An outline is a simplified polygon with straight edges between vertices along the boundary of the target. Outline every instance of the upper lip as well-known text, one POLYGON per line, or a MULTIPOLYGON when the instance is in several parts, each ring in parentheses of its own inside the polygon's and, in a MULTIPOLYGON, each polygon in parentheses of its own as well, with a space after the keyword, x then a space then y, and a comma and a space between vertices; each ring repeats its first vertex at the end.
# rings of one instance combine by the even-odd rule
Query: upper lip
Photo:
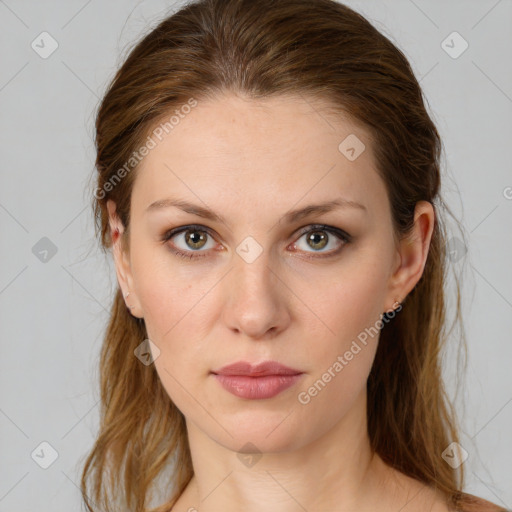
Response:
POLYGON ((257 364, 253 364, 243 361, 239 361, 225 366, 217 370, 211 372, 215 374, 226 375, 233 375, 252 376, 256 377, 260 376, 277 375, 297 375, 302 373, 301 371, 288 367, 276 361, 267 361, 257 364))

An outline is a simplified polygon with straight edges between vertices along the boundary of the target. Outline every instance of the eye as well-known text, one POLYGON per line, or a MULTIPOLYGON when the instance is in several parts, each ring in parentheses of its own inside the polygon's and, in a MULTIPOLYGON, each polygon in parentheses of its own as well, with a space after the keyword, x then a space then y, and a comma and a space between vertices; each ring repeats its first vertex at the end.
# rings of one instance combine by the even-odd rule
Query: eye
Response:
MULTIPOLYGON (((322 257, 330 257, 338 254, 343 246, 351 242, 352 239, 350 235, 339 229, 331 226, 321 225, 308 226, 308 227, 300 233, 298 241, 292 244, 293 249, 297 248, 307 253, 321 253, 321 256, 306 256, 315 258, 322 257), (334 242, 331 238, 338 239, 338 243, 331 251, 321 251, 326 247, 334 242), (300 239, 305 237, 305 244, 299 243, 300 239), (313 251, 309 251, 308 248, 313 248, 313 251)), ((208 237, 214 238, 208 229, 203 226, 197 225, 190 225, 167 231, 162 237, 162 242, 166 243, 176 238, 170 247, 171 251, 178 256, 190 259, 208 256, 208 249, 212 249, 215 245, 214 241, 208 248, 208 237)))
POLYGON ((317 253, 321 251, 322 255, 318 257, 328 257, 336 255, 339 253, 342 247, 351 241, 351 236, 339 229, 334 227, 322 225, 315 225, 313 226, 308 226, 307 230, 302 232, 299 241, 304 237, 305 241, 303 245, 297 242, 293 243, 294 248, 298 247, 299 249, 309 253, 311 253, 308 248, 313 249, 313 253, 317 253), (332 250, 328 251, 322 251, 323 249, 331 244, 332 250), (338 243, 336 245, 332 239, 333 238, 338 239, 338 243))
POLYGON ((167 242, 173 239, 177 239, 179 243, 173 242, 173 247, 170 248, 175 254, 182 257, 191 259, 197 257, 203 257, 207 254, 196 254, 207 251, 199 251, 207 245, 207 237, 211 236, 208 230, 205 229, 201 226, 190 225, 172 230, 165 233, 161 241, 167 242))

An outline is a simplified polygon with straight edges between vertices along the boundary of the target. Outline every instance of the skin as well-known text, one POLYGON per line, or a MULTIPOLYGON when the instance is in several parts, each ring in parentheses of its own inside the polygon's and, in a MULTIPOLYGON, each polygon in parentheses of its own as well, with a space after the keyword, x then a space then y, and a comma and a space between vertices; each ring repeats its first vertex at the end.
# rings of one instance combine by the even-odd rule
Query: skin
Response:
MULTIPOLYGON (((117 236, 113 249, 118 280, 133 315, 144 319, 150 340, 161 350, 154 363, 164 389, 185 416, 195 475, 172 510, 273 512, 324 511, 448 510, 439 495, 422 484, 392 469, 371 453, 366 428, 366 385, 379 337, 374 336, 308 404, 299 403, 297 394, 310 388, 365 329, 377 324, 383 311, 389 311, 411 291, 422 275, 435 222, 432 204, 422 201, 416 205, 414 230, 411 237, 395 245, 386 188, 377 173, 369 133, 349 119, 329 117, 318 99, 289 96, 258 101, 227 94, 198 104, 142 161, 133 187, 128 251, 117 236), (273 359, 305 373, 298 384, 267 400, 243 400, 224 390, 209 372, 239 359, 255 363, 273 359), (362 203, 367 211, 347 208, 303 218, 290 225, 281 220, 287 211, 341 197, 362 203), (150 203, 173 196, 207 207, 223 216, 226 222, 208 220, 172 207, 146 212, 150 203), (309 243, 300 228, 322 223, 346 231, 353 239, 346 244, 328 231, 328 245, 309 243), (338 150, 339 143, 354 133, 367 147, 353 162, 338 150), (249 264, 235 250, 250 235, 264 251, 249 264), (163 243, 161 239, 167 230, 198 223, 202 228, 191 241, 182 233, 163 243), (250 468, 238 455, 249 441, 262 456, 250 468), (171 246, 206 257, 191 260, 178 257, 171 250, 171 246), (207 236, 203 244, 194 245, 200 235, 207 236)), ((107 202, 112 233, 124 231, 112 201, 107 202)))

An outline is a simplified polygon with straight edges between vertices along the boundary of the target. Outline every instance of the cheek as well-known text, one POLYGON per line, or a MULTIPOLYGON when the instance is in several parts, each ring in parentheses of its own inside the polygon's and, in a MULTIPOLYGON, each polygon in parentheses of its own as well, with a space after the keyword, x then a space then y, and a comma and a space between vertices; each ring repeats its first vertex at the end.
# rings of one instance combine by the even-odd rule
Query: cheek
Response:
POLYGON ((175 327, 182 319, 187 322, 187 313, 200 300, 201 290, 197 290, 197 284, 190 271, 175 262, 172 255, 162 247, 150 247, 146 240, 146 247, 140 242, 137 250, 133 252, 131 261, 134 284, 142 309, 148 333, 161 341, 175 331, 175 327))
MULTIPOLYGON (((373 364, 380 334, 380 308, 376 297, 379 292, 365 281, 371 282, 374 276, 368 274, 364 277, 347 279, 330 289, 330 293, 315 299, 323 305, 319 315, 329 329, 322 325, 314 336, 308 336, 309 341, 304 344, 304 359, 310 361, 312 370, 298 391, 297 403, 310 418, 323 418, 318 425, 319 430, 335 423, 344 416, 365 389, 367 380, 373 364)), ((308 328, 304 325, 305 334, 308 328)))
MULTIPOLYGON (((341 266, 334 280, 331 273, 330 281, 319 280, 316 284, 323 284, 325 288, 314 288, 316 292, 312 293, 303 288, 301 295, 310 297, 309 305, 316 315, 312 316, 310 312, 303 316, 301 330, 308 334, 304 348, 304 356, 312 365, 311 375, 301 389, 306 395, 304 401, 310 400, 312 406, 307 409, 312 411, 317 407, 322 408, 334 403, 338 404, 341 408, 348 407, 364 387, 373 363, 380 335, 382 299, 386 285, 384 266, 379 262, 378 255, 368 253, 366 258, 358 258, 357 269, 352 265, 341 266), (319 289, 323 289, 325 293, 318 293, 319 289)), ((343 413, 342 409, 336 408, 336 416, 343 413)))
POLYGON ((171 259, 153 258, 149 254, 147 260, 142 256, 140 260, 143 264, 139 266, 133 260, 134 278, 137 282, 137 292, 143 311, 148 338, 159 348, 159 355, 153 363, 166 393, 181 411, 189 412, 190 395, 184 390, 195 389, 195 380, 202 371, 204 363, 201 358, 204 348, 199 340, 203 339, 197 320, 206 314, 202 299, 205 292, 198 289, 197 284, 189 277, 179 274, 177 265, 173 268, 171 259))
MULTIPOLYGON (((358 269, 340 266, 340 270, 333 276, 333 271, 327 279, 316 279, 315 289, 307 288, 302 283, 302 290, 297 294, 303 297, 307 297, 305 313, 308 319, 318 325, 317 333, 317 339, 322 340, 325 345, 341 350, 361 333, 377 325, 380 316, 386 288, 386 282, 384 273, 381 267, 369 263, 365 265, 363 261, 359 260, 358 269)), ((305 324, 303 328, 308 330, 305 324)))
POLYGON ((158 346, 161 355, 155 360, 156 368, 167 391, 172 398, 178 392, 180 387, 172 376, 189 387, 195 379, 206 372, 205 365, 206 344, 208 339, 207 327, 213 312, 211 303, 215 290, 211 290, 217 279, 210 275, 199 276, 193 266, 180 264, 173 260, 173 256, 160 249, 140 250, 132 255, 132 270, 138 298, 142 307, 148 338, 158 346))
POLYGON ((326 397, 332 392, 338 393, 343 389, 343 396, 348 398, 364 384, 372 365, 379 338, 379 318, 378 307, 372 303, 372 289, 365 290, 360 287, 351 288, 348 284, 329 302, 325 306, 323 317, 330 330, 324 329, 323 335, 315 337, 316 341, 309 346, 307 350, 314 367, 312 380, 321 379, 331 390, 326 397))

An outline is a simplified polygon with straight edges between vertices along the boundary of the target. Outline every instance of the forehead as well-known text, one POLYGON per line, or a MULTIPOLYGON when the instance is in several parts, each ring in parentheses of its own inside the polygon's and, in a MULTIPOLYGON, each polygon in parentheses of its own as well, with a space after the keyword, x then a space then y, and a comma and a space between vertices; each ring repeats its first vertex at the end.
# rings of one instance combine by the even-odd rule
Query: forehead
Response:
POLYGON ((254 100, 224 94, 213 100, 198 101, 196 106, 180 116, 178 123, 158 137, 152 135, 155 145, 143 159, 138 169, 132 196, 132 208, 143 211, 149 204, 169 196, 204 202, 216 210, 226 211, 232 205, 248 209, 250 204, 265 210, 279 207, 279 211, 291 209, 294 205, 335 198, 337 194, 347 199, 364 203, 370 210, 372 203, 377 209, 385 206, 386 195, 384 185, 376 172, 370 135, 364 128, 345 115, 334 115, 327 102, 303 96, 285 96, 254 100), (354 152, 345 152, 355 147, 357 158, 353 159, 354 152))

